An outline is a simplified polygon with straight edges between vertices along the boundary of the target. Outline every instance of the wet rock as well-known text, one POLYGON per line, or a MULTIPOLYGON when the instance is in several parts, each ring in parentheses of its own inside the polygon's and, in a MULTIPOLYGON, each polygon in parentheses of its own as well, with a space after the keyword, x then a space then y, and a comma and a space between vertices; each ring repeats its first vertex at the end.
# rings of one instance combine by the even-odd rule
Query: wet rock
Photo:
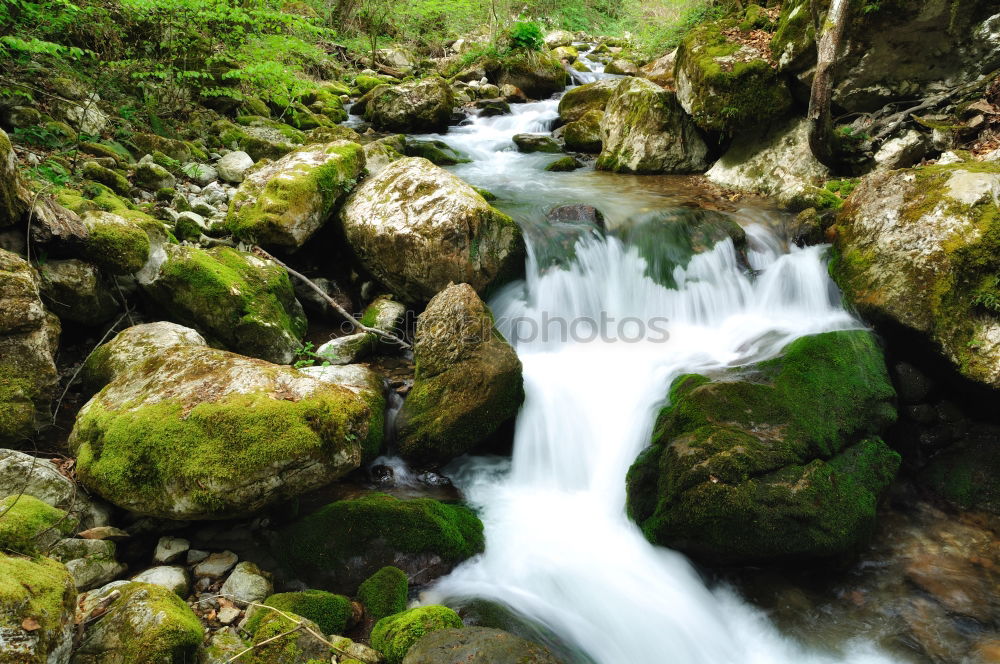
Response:
POLYGON ((422 158, 408 158, 393 162, 376 175, 365 180, 348 199, 341 212, 341 219, 347 239, 363 265, 404 303, 426 302, 450 282, 467 282, 478 290, 484 290, 516 273, 521 265, 523 246, 518 226, 508 217, 492 207, 471 187, 453 175, 422 158))
POLYGON ((45 261, 40 270, 42 294, 50 309, 62 320, 93 326, 99 325, 108 321, 120 310, 120 305, 111 288, 94 265, 77 259, 45 261))
POLYGON ((552 208, 546 215, 547 220, 555 222, 588 224, 600 228, 604 228, 605 224, 605 219, 603 214, 596 208, 592 206, 580 204, 574 205, 565 205, 552 208))
POLYGON ((68 664, 73 643, 74 608, 77 593, 72 578, 62 564, 47 558, 28 559, 0 554, 0 661, 23 664, 68 664))
POLYGON ((450 286, 434 297, 418 319, 414 347, 414 357, 418 368, 413 385, 397 417, 397 443, 400 453, 407 459, 443 462, 467 452, 496 432, 504 422, 516 414, 523 399, 521 364, 511 346, 494 331, 492 314, 468 284, 450 286))
POLYGON ((708 149, 697 129, 682 109, 675 95, 644 79, 630 78, 619 84, 607 105, 601 124, 603 148, 597 163, 599 169, 619 172, 642 173, 678 173, 703 171, 707 166, 706 160, 708 149))
POLYGON ((560 120, 565 123, 574 122, 581 119, 587 113, 593 111, 604 111, 611 98, 619 86, 621 81, 614 79, 606 79, 595 82, 578 86, 566 92, 560 99, 558 108, 560 120))
POLYGON ((405 144, 405 155, 412 157, 422 157, 439 166, 449 166, 470 161, 443 141, 435 140, 407 140, 405 144))
POLYGON ((563 139, 567 150, 581 152, 598 154, 603 150, 601 125, 604 118, 604 112, 595 110, 585 113, 580 119, 565 125, 563 129, 563 139))
POLYGON ((177 566, 156 566, 143 571, 132 578, 132 582, 146 583, 169 590, 182 598, 186 598, 190 590, 190 576, 185 568, 177 566))
POLYGON ((217 171, 220 178, 224 181, 237 184, 242 182, 246 173, 254 164, 253 158, 245 152, 241 151, 231 151, 222 157, 216 164, 217 171))
POLYGON ((373 629, 371 640, 372 646, 384 655, 388 664, 401 664, 409 651, 421 638, 440 630, 451 628, 459 628, 463 626, 461 619, 455 612, 445 606, 431 605, 418 607, 380 620, 373 629))
POLYGON ((268 504, 291 498, 329 483, 357 467, 366 453, 376 452, 382 442, 384 400, 344 386, 318 381, 296 370, 206 347, 189 331, 165 323, 130 327, 91 355, 86 372, 111 381, 81 409, 68 443, 77 455, 77 470, 82 483, 117 505, 136 513, 174 519, 227 518, 250 513, 268 504))
POLYGON ((558 153, 562 151, 558 143, 548 135, 544 134, 517 134, 512 138, 517 147, 518 151, 526 153, 542 152, 549 153, 558 153))
POLYGON ((266 246, 294 250, 300 248, 328 219, 335 206, 353 187, 365 166, 364 150, 356 143, 340 141, 332 143, 308 146, 295 151, 244 176, 243 181, 231 202, 227 220, 228 228, 239 238, 266 246))
POLYGON ((447 129, 455 103, 451 89, 445 80, 437 76, 425 78, 395 86, 383 86, 367 103, 364 110, 364 118, 376 128, 387 131, 415 133, 441 131, 447 129))
POLYGON ((583 163, 571 156, 565 156, 567 157, 560 158, 552 162, 545 167, 545 170, 551 172, 567 172, 576 170, 583 167, 583 163))
POLYGON ((464 627, 437 630, 426 635, 411 646, 403 660, 403 664, 560 664, 558 660, 544 647, 504 631, 485 627, 464 627))

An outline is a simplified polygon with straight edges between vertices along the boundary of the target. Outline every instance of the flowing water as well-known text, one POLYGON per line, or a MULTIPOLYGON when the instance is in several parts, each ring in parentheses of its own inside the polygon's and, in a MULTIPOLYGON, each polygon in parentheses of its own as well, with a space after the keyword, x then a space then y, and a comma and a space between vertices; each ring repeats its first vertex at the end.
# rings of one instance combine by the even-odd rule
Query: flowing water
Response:
POLYGON ((747 229, 748 249, 742 256, 728 238, 673 269, 670 288, 647 275, 647 264, 638 249, 612 234, 580 230, 564 264, 555 267, 540 258, 544 211, 556 204, 583 203, 599 207, 613 231, 641 213, 678 207, 669 179, 628 177, 585 170, 569 173, 547 173, 542 169, 554 156, 516 153, 510 137, 519 132, 546 132, 557 115, 555 100, 516 105, 512 115, 478 119, 439 137, 473 160, 453 169, 460 176, 499 195, 500 205, 518 220, 530 241, 526 280, 501 291, 490 301, 500 329, 513 343, 523 363, 526 399, 518 418, 512 459, 473 457, 457 461, 447 471, 481 515, 486 529, 487 551, 438 582, 423 599, 453 603, 478 597, 512 607, 573 649, 573 659, 609 664, 700 664, 852 661, 879 662, 884 658, 863 643, 844 643, 838 652, 812 652, 782 636, 761 613, 724 588, 709 589, 684 555, 649 544, 625 513, 625 475, 631 463, 649 440, 653 423, 672 379, 684 372, 705 372, 771 357, 796 336, 860 326, 843 308, 825 269, 822 248, 788 249, 772 230, 775 214, 747 209, 733 216, 747 229))

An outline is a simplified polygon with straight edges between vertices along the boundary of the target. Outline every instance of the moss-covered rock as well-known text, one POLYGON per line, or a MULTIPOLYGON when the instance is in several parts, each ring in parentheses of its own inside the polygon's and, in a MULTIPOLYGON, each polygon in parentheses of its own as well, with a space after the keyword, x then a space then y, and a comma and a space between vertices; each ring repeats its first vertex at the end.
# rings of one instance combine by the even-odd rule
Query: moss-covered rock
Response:
POLYGON ((99 504, 78 487, 75 482, 60 473, 55 464, 44 462, 38 458, 16 450, 0 449, 0 495, 29 494, 50 505, 68 512, 81 530, 108 524, 109 508, 103 504, 99 504))
POLYGON ((183 600, 170 590, 146 583, 130 582, 114 588, 120 595, 96 621, 88 624, 81 642, 76 649, 72 660, 74 664, 163 664, 167 662, 195 662, 203 640, 203 630, 198 618, 183 600))
POLYGON ((561 664, 547 648, 502 630, 485 627, 442 628, 428 633, 411 646, 403 660, 403 664, 561 664))
POLYGON ((365 155, 361 146, 353 142, 339 141, 333 143, 313 145, 299 149, 272 163, 267 164, 248 173, 231 201, 227 221, 228 228, 239 238, 266 246, 292 250, 300 248, 329 218, 337 203, 354 188, 365 167, 365 155))
POLYGON ((280 366, 206 347, 188 335, 177 334, 160 323, 128 328, 96 353, 97 359, 87 363, 87 374, 111 380, 80 411, 68 443, 77 455, 77 471, 81 482, 110 502, 136 513, 175 519, 213 519, 248 514, 268 504, 292 498, 329 483, 358 466, 371 437, 381 444, 384 400, 352 387, 317 380, 289 367, 280 366))
POLYGON ((118 194, 123 195, 128 195, 132 188, 130 183, 126 177, 117 171, 104 167, 94 161, 88 161, 83 164, 81 171, 81 175, 85 178, 97 182, 106 186, 118 194))
POLYGON ((857 310, 877 322, 888 321, 916 331, 932 341, 965 377, 1000 388, 1000 207, 996 198, 1000 188, 1000 165, 993 163, 961 163, 873 174, 862 180, 849 196, 837 218, 835 233, 838 254, 830 270, 857 310))
POLYGON ((627 474, 628 511, 650 541, 675 548, 701 559, 726 563, 773 562, 837 556, 854 550, 873 533, 877 501, 896 473, 900 458, 876 436, 895 419, 894 394, 878 345, 870 331, 828 332, 792 341, 778 358, 726 372, 716 380, 700 375, 681 375, 670 388, 670 402, 657 419, 652 446, 642 453, 627 474))
POLYGON ((448 126, 455 103, 451 88, 445 80, 437 75, 426 78, 401 84, 397 86, 383 86, 367 103, 364 110, 364 118, 378 129, 397 132, 424 132, 443 131, 448 126))
POLYGON ((0 228, 12 225, 19 220, 27 208, 25 193, 17 167, 17 157, 8 135, 0 128, 0 228))
POLYGON ((579 160, 571 156, 564 156, 548 164, 545 168, 546 171, 553 172, 568 172, 576 170, 582 167, 584 165, 579 160))
POLYGON ((134 172, 134 178, 137 185, 149 191, 156 191, 166 188, 173 188, 176 184, 176 178, 168 169, 156 163, 150 162, 145 162, 138 165, 134 172))
POLYGON ((404 611, 407 603, 409 582, 406 573, 397 567, 388 566, 381 569, 364 581, 359 587, 357 595, 360 602, 364 605, 366 614, 370 618, 377 621, 385 617, 404 611))
MULTIPOLYGON (((294 614, 284 615, 274 612, 267 612, 254 627, 251 640, 254 649, 240 660, 250 664, 319 664, 331 661, 331 648, 325 641, 315 635, 323 635, 317 624, 303 617, 294 614), (296 628, 299 624, 309 629, 296 628)), ((257 609, 262 612, 267 610, 257 609)))
POLYGON ((488 62, 485 69, 490 81, 498 86, 513 85, 530 98, 545 99, 561 91, 566 87, 569 77, 561 62, 549 52, 532 51, 521 49, 505 55, 501 60, 488 62))
POLYGON ((45 310, 40 295, 40 277, 27 261, 13 253, 0 249, 0 445, 22 445, 30 441, 36 428, 48 414, 50 401, 54 394, 58 378, 53 356, 57 346, 60 327, 57 319, 45 310))
POLYGON ((404 149, 406 156, 417 157, 422 157, 439 166, 449 166, 470 161, 468 158, 449 146, 446 142, 438 140, 407 140, 404 149))
POLYGON ((372 646, 383 654, 388 664, 402 664, 404 658, 412 646, 424 636, 438 630, 464 627, 461 618, 452 610, 444 606, 432 605, 414 608, 379 620, 372 632, 371 640, 372 646))
POLYGON ((229 149, 244 151, 256 161, 263 159, 278 159, 306 143, 306 133, 280 122, 259 116, 241 116, 236 119, 238 124, 223 120, 213 124, 213 130, 222 145, 229 149))
POLYGON ((601 126, 604 116, 604 111, 593 110, 585 113, 578 120, 568 123, 565 127, 563 133, 563 139, 567 150, 595 154, 602 152, 602 139, 601 126))
POLYGON ((356 498, 334 502, 300 519, 282 531, 275 543, 275 554, 311 583, 352 594, 363 581, 383 567, 394 564, 422 583, 447 572, 460 562, 482 551, 484 547, 483 526, 473 512, 464 506, 447 504, 428 498, 401 500, 385 494, 375 493, 356 498))
POLYGON ((364 147, 365 157, 368 174, 373 176, 380 172, 384 167, 393 162, 403 158, 407 145, 405 136, 398 134, 367 143, 364 147))
POLYGON ((167 245, 164 249, 166 255, 155 277, 141 282, 144 292, 163 308, 164 312, 176 321, 193 326, 209 338, 220 341, 233 351, 281 364, 291 364, 304 334, 307 324, 303 311, 295 296, 290 278, 284 268, 271 261, 226 247, 205 250, 191 246, 167 245))
POLYGON ((357 91, 362 94, 366 94, 375 88, 383 85, 396 83, 391 77, 383 77, 364 74, 360 74, 354 78, 354 86, 357 91))
MULTIPOLYGON (((281 593, 268 596, 263 602, 265 606, 274 608, 286 613, 294 614, 315 622, 325 635, 344 633, 352 620, 352 603, 348 597, 320 590, 307 590, 305 591, 281 593)), ((275 613, 262 607, 255 607, 245 627, 248 633, 255 634, 268 617, 275 613)))
POLYGON ((0 550, 27 555, 33 555, 46 552, 62 538, 73 532, 77 520, 65 512, 27 494, 17 494, 0 499, 0 550))
POLYGON ((119 275, 134 274, 143 268, 150 256, 151 246, 150 236, 143 227, 131 220, 111 212, 96 211, 84 213, 83 223, 88 232, 84 246, 84 257, 110 273, 119 275))
POLYGON ((521 364, 514 350, 494 329, 492 313, 468 284, 451 285, 433 298, 418 319, 414 349, 416 372, 414 383, 397 417, 397 443, 400 454, 408 458, 421 461, 446 461, 467 452, 496 432, 504 422, 515 416, 523 399, 521 364))
POLYGON ((341 220, 348 241, 363 265, 403 302, 412 303, 426 302, 449 283, 469 283, 480 292, 516 274, 523 265, 523 242, 519 229, 511 218, 489 205, 476 191, 457 177, 421 158, 407 158, 390 163, 376 175, 365 180, 348 199, 341 212, 341 220))
POLYGON ((74 612, 76 592, 72 579, 62 564, 47 558, 31 559, 0 555, 0 644, 0 661, 16 664, 47 664, 67 662, 73 645, 74 612))
POLYGON ((703 171, 707 166, 706 160, 708 149, 697 128, 681 107, 676 95, 644 79, 630 78, 621 82, 608 102, 601 124, 602 150, 597 163, 599 169, 620 172, 643 173, 678 173, 703 171))
POLYGON ((674 88, 674 76, 676 61, 676 49, 661 57, 642 66, 639 69, 638 75, 664 88, 674 88))
POLYGON ((592 111, 604 111, 608 103, 622 81, 615 79, 605 79, 596 82, 578 86, 567 91, 560 99, 558 108, 560 120, 566 123, 574 122, 581 119, 584 115, 592 111))
POLYGON ((184 141, 163 137, 155 134, 139 133, 131 136, 131 141, 142 155, 159 152, 174 160, 182 163, 190 161, 194 158, 205 155, 190 143, 184 141))
POLYGON ((512 140, 515 144, 519 152, 528 153, 560 153, 562 150, 558 142, 549 135, 544 133, 521 133, 513 136, 512 140))
POLYGON ((730 41, 723 30, 734 26, 729 22, 723 21, 702 25, 689 32, 678 48, 676 59, 675 81, 678 101, 699 127, 708 131, 718 131, 732 134, 764 125, 786 114, 793 101, 786 82, 768 58, 769 54, 751 45, 730 41))
POLYGON ((39 268, 42 281, 42 294, 50 309, 62 320, 93 326, 107 322, 119 311, 120 306, 110 287, 94 265, 77 259, 48 261, 39 268))

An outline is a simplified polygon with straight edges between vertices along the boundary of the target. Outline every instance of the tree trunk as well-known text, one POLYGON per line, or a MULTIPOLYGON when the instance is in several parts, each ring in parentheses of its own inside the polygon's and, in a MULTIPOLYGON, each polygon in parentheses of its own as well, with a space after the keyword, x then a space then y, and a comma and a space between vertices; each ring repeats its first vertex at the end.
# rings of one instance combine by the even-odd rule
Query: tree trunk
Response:
POLYGON ((836 169, 838 165, 837 152, 831 110, 832 87, 831 72, 842 43, 846 25, 849 19, 850 0, 832 0, 825 21, 824 28, 821 35, 818 21, 817 0, 812 0, 813 15, 817 22, 816 30, 817 46, 817 62, 812 85, 807 117, 809 124, 809 142, 810 148, 816 159, 831 169, 836 169))

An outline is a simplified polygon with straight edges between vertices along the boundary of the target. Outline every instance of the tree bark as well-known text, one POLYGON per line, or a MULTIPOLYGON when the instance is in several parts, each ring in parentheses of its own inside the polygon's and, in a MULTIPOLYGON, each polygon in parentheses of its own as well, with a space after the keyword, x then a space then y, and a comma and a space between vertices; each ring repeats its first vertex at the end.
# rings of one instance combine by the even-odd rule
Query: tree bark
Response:
MULTIPOLYGON (((809 146, 816 159, 831 169, 836 169, 838 165, 837 150, 831 111, 832 83, 831 72, 841 47, 847 22, 849 18, 850 0, 831 0, 822 35, 818 23, 816 28, 817 48, 817 62, 812 85, 807 117, 809 124, 809 146)), ((813 15, 817 18, 816 0, 812 0, 813 15)))

